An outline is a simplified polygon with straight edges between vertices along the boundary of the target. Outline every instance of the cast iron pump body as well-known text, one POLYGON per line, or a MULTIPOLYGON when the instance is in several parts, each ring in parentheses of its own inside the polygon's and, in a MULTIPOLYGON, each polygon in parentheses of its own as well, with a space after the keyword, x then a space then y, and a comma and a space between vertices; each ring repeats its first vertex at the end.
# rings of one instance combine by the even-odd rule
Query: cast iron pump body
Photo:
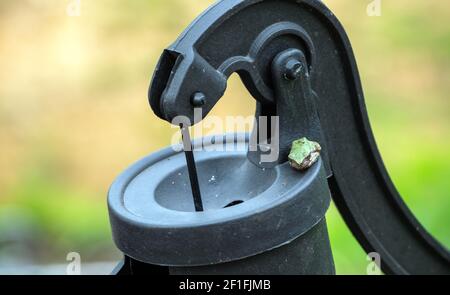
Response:
MULTIPOLYGON (((256 116, 279 116, 279 154, 276 160, 262 164, 260 158, 266 151, 260 148, 258 125, 249 138, 256 138, 256 149, 249 150, 236 172, 241 178, 261 176, 260 187, 271 177, 259 171, 274 171, 286 179, 295 179, 285 168, 290 146, 293 140, 303 137, 319 142, 322 146, 321 160, 299 178, 299 184, 292 185, 298 190, 287 203, 291 206, 271 206, 268 215, 259 216, 269 228, 264 231, 251 214, 235 223, 226 219, 209 224, 198 231, 173 231, 181 235, 193 256, 172 245, 184 241, 162 234, 158 226, 128 215, 123 208, 125 192, 138 174, 170 154, 166 151, 135 164, 112 185, 109 197, 109 207, 115 242, 127 257, 121 273, 132 273, 156 271, 166 273, 202 273, 206 269, 224 273, 243 268, 256 273, 309 273, 332 274, 334 270, 324 217, 329 204, 329 192, 349 227, 367 253, 376 252, 382 257, 381 268, 386 274, 450 274, 450 254, 417 221, 402 200, 389 177, 376 146, 367 115, 362 88, 352 48, 344 30, 334 15, 320 0, 224 0, 216 3, 195 20, 163 54, 155 71, 149 93, 150 106, 157 116, 169 122, 181 115, 187 117, 195 125, 194 108, 201 108, 203 119, 225 93, 228 77, 237 72, 257 103, 256 116), (225 227, 228 234, 242 234, 238 226, 245 228, 254 235, 255 242, 232 240, 226 245, 212 244, 211 250, 196 249, 225 227), (279 266, 284 257, 292 257, 296 263, 274 271, 275 264, 279 266), (270 229, 270 224, 287 217, 288 225, 270 229), (306 261, 308 247, 315 248, 317 255, 306 261), (157 247, 165 247, 172 250, 163 253, 157 247), (303 211, 307 203, 312 211, 303 211), (144 242, 150 235, 153 241, 144 242)), ((174 209, 173 204, 185 204, 175 200, 167 203, 166 208, 174 209)), ((208 218, 206 210, 191 218, 208 218)), ((167 194, 174 193, 168 189, 155 188, 167 194)), ((238 205, 233 214, 240 214, 238 205)), ((276 180, 269 185, 277 188, 276 180)), ((134 188, 136 195, 143 191, 134 188)), ((253 142, 247 138, 244 145, 253 142)), ((210 169, 206 163, 202 169, 210 169)), ((211 201, 211 206, 220 206, 211 201)), ((229 164, 216 162, 220 166, 229 164)))

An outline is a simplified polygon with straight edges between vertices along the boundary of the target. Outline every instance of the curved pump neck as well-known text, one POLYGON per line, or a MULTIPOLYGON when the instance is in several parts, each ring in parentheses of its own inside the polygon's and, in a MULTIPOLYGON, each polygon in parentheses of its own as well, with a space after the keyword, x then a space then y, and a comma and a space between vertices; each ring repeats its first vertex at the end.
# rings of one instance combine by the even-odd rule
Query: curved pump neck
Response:
POLYGON ((328 174, 332 174, 329 166, 325 138, 322 129, 317 108, 317 98, 311 87, 310 76, 307 61, 304 53, 297 49, 289 49, 279 53, 272 61, 272 78, 275 102, 271 104, 257 103, 255 126, 251 135, 248 156, 249 160, 261 167, 270 168, 287 161, 292 142, 303 137, 320 143, 324 149, 322 155, 328 174))

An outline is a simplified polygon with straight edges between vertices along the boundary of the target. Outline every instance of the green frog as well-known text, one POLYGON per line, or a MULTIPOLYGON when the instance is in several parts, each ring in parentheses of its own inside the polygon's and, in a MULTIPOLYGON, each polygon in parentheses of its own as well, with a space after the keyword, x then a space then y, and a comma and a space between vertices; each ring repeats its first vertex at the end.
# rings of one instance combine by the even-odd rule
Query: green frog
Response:
POLYGON ((320 155, 321 147, 319 143, 313 141, 309 141, 306 137, 296 140, 292 143, 292 147, 290 153, 288 157, 290 165, 295 169, 303 171, 309 168, 315 163, 316 163, 320 155))

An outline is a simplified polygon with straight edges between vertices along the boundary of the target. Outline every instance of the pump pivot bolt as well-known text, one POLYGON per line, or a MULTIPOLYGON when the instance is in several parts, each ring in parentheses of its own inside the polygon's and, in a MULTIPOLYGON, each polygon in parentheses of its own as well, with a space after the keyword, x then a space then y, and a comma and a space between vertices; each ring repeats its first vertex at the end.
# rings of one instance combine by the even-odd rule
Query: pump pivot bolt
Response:
POLYGON ((206 101, 206 95, 201 92, 197 92, 193 94, 191 98, 191 104, 195 107, 200 107, 204 105, 205 105, 206 101))
POLYGON ((296 59, 291 59, 286 63, 284 77, 288 80, 294 80, 298 79, 301 75, 303 68, 303 63, 296 59))

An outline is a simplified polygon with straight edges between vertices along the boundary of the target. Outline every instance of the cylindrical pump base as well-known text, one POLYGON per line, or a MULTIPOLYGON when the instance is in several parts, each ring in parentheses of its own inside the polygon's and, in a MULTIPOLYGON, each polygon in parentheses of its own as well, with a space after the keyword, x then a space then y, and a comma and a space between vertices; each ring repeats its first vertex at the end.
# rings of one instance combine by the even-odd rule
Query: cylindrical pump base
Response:
POLYGON ((244 259, 236 261, 214 265, 193 267, 166 267, 147 264, 128 258, 126 262, 122 267, 118 274, 124 274, 143 275, 147 274, 196 275, 335 275, 335 269, 329 239, 326 222, 324 218, 322 221, 305 234, 290 243, 267 252, 244 259))
POLYGON ((244 259, 227 263, 207 266, 193 267, 169 267, 170 274, 181 275, 281 275, 331 275, 335 274, 335 269, 325 219, 324 219, 307 233, 288 244, 264 253, 244 259))

